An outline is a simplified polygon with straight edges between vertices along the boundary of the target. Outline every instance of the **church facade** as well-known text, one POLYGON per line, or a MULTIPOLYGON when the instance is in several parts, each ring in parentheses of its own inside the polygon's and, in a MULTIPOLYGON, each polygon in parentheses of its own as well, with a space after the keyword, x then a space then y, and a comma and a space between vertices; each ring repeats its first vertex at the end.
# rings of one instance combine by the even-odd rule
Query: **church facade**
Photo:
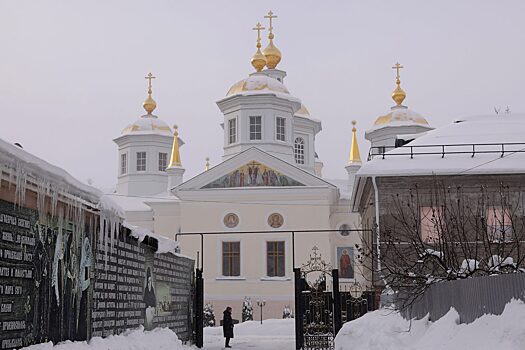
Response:
MULTIPOLYGON (((243 300, 248 297, 255 305, 257 300, 265 300, 264 318, 280 318, 285 307, 294 308, 293 269, 308 261, 313 251, 339 271, 341 284, 359 283, 363 290, 372 290, 371 268, 361 266, 356 245, 361 243, 362 233, 351 230, 361 228, 360 215, 352 210, 350 200, 356 173, 361 167, 355 124, 349 133, 350 155, 346 167, 348 179, 333 180, 322 178, 322 161, 316 155, 316 136, 322 129, 321 121, 311 116, 301 99, 290 92, 285 85, 286 72, 277 68, 282 56, 274 43, 273 27, 270 23, 267 47, 261 51, 260 25, 255 28, 258 32, 257 50, 251 61, 255 71, 233 85, 217 104, 223 115, 224 144, 223 161, 190 179, 184 179, 180 148, 183 144, 176 127, 172 128, 152 113, 157 105, 152 97, 151 74, 147 77, 149 81, 148 99, 143 103, 147 113, 128 126, 114 140, 118 147, 118 186, 112 197, 126 211, 126 219, 130 224, 144 227, 180 242, 182 254, 201 261, 205 282, 205 302, 212 304, 217 312, 232 305, 234 317, 240 319, 243 300), (202 240, 200 235, 186 235, 190 233, 204 233, 202 240)), ((400 134, 413 137, 432 129, 423 117, 401 105, 404 93, 400 87, 398 66, 398 85, 392 96, 397 104, 387 115, 380 117, 366 136, 374 147, 393 147, 400 134)), ((260 317, 256 307, 254 317, 260 317)))

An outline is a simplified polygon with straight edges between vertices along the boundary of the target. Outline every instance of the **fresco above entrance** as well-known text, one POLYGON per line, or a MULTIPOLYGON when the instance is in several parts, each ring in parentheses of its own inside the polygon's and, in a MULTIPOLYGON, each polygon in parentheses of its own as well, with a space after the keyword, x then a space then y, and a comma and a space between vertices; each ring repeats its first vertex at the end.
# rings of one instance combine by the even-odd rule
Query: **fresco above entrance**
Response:
POLYGON ((274 187, 297 186, 303 186, 305 185, 265 165, 255 161, 251 161, 251 162, 223 176, 204 186, 203 189, 212 188, 223 188, 246 187, 274 187))

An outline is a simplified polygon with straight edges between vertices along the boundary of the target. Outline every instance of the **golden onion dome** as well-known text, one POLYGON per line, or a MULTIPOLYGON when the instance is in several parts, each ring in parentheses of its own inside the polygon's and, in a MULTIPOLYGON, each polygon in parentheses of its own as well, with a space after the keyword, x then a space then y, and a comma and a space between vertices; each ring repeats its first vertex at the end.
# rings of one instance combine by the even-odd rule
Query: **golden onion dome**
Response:
POLYGON ((240 81, 233 85, 229 90, 226 95, 227 97, 239 94, 252 94, 273 92, 285 94, 289 95, 290 94, 288 90, 285 85, 280 82, 276 79, 263 74, 254 73, 247 78, 240 81))
POLYGON ((147 98, 143 103, 143 107, 146 111, 149 115, 150 114, 155 110, 157 105, 155 100, 152 97, 150 93, 147 98))
POLYGON ((400 87, 399 82, 395 89, 392 93, 392 98, 396 103, 397 106, 401 106, 402 104, 402 103, 406 97, 406 94, 404 90, 400 87))
POLYGON ((413 124, 418 125, 429 126, 428 122, 425 118, 415 111, 411 110, 404 106, 397 106, 392 108, 390 112, 385 115, 378 117, 375 121, 373 125, 377 127, 391 125, 389 126, 408 125, 413 124))
POLYGON ((274 45, 273 40, 273 34, 272 37, 269 42, 268 46, 262 52, 265 57, 267 62, 266 65, 269 69, 275 69, 276 67, 279 63, 281 61, 282 55, 279 49, 274 45))
POLYGON ((252 66, 256 69, 257 72, 259 72, 266 66, 267 62, 266 58, 262 53, 260 49, 261 48, 258 48, 255 54, 252 56, 251 61, 252 66))

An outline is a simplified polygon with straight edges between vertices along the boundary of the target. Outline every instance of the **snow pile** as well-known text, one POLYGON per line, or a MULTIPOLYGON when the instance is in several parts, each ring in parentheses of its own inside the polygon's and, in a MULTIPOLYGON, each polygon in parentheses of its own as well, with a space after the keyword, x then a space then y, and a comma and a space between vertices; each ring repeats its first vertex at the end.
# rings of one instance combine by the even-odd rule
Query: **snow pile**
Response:
POLYGON ((24 350, 105 350, 109 349, 114 350, 149 350, 153 349, 158 350, 188 350, 192 348, 183 345, 174 332, 167 328, 158 328, 151 331, 145 331, 142 326, 136 329, 131 330, 119 335, 111 336, 104 338, 97 337, 93 338, 88 342, 74 342, 66 341, 54 346, 52 342, 34 345, 24 348, 24 350))
POLYGON ((524 348, 525 340, 525 329, 523 325, 525 318, 525 302, 518 300, 512 300, 505 308, 501 316, 487 314, 468 324, 459 324, 459 316, 456 310, 452 308, 447 314, 435 322, 431 322, 426 319, 408 321, 402 318, 399 314, 386 309, 371 312, 356 320, 346 323, 337 335, 335 350, 363 349, 376 350, 414 350, 418 349, 435 350, 462 350, 466 349, 487 350, 499 349, 506 350, 516 350, 524 348))
POLYGON ((477 260, 473 259, 464 259, 462 262, 462 263, 459 270, 459 274, 464 274, 468 273, 473 272, 479 268, 479 263, 477 260))
MULTIPOLYGON (((105 338, 96 337, 87 342, 63 342, 54 346, 51 342, 27 347, 22 350, 144 350, 190 350, 197 349, 193 346, 183 345, 174 332, 166 328, 158 328, 152 331, 144 331, 143 326, 136 329, 128 331, 122 334, 105 338)), ((257 321, 250 321, 235 325, 234 330, 234 338, 231 343, 235 349, 268 350, 290 350, 294 348, 295 340, 294 336, 295 324, 293 319, 270 319, 264 321, 262 325, 257 321)), ((204 348, 210 350, 224 349, 224 338, 222 332, 222 327, 207 327, 204 331, 204 348)))

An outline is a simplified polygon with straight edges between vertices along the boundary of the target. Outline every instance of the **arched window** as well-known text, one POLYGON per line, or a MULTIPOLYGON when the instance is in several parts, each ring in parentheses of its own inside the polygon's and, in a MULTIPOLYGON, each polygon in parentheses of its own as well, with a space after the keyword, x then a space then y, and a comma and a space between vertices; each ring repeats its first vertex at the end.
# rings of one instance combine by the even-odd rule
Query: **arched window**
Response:
POLYGON ((298 164, 305 164, 305 152, 304 139, 300 137, 297 137, 294 142, 294 152, 295 162, 298 164))

